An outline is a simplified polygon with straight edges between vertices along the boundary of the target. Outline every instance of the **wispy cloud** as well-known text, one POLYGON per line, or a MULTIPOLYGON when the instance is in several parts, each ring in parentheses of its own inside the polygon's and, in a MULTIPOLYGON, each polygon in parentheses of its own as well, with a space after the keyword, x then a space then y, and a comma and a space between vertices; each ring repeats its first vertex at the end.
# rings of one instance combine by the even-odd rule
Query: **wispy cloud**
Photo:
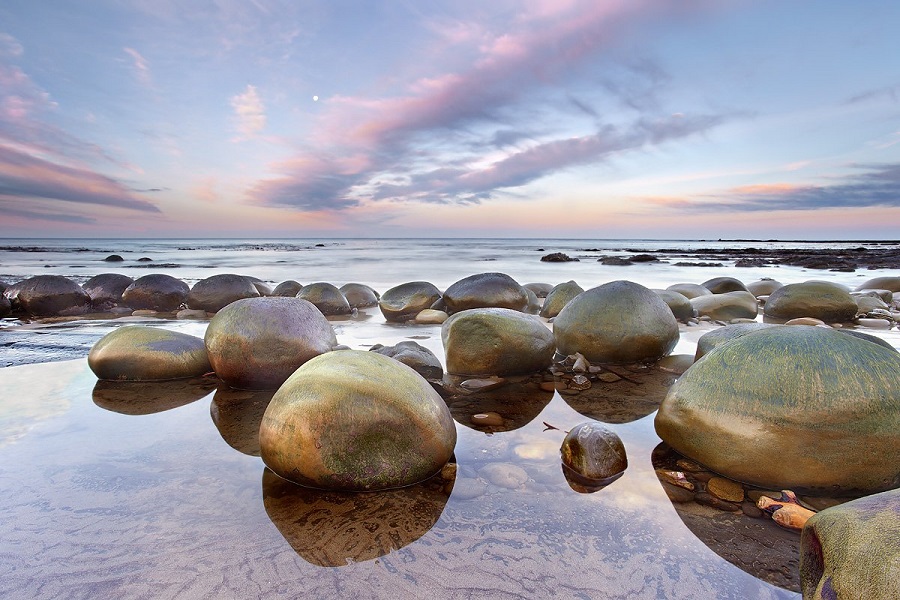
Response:
POLYGON ((152 79, 148 61, 136 50, 126 46, 123 50, 132 60, 132 64, 134 71, 136 77, 141 84, 147 87, 152 87, 152 79))
POLYGON ((57 223, 90 224, 97 222, 93 218, 81 215, 77 215, 66 213, 62 213, 57 210, 48 211, 36 210, 32 210, 21 206, 21 199, 7 198, 0 195, 0 210, 5 215, 11 217, 17 217, 32 221, 41 221, 57 223))
POLYGON ((265 128, 267 119, 265 107, 254 85, 247 85, 245 91, 232 97, 231 102, 235 119, 235 127, 239 135, 234 141, 250 139, 261 132, 265 128))
MULTIPOLYGON (((668 76, 651 61, 634 62, 604 81, 607 93, 638 112, 632 123, 622 126, 598 125, 600 111, 565 90, 561 84, 616 40, 630 22, 704 4, 690 1, 676 8, 655 0, 594 2, 574 0, 566 3, 534 2, 504 31, 489 32, 481 25, 455 22, 432 27, 443 44, 454 44, 458 54, 475 57, 466 68, 421 77, 407 85, 400 94, 379 97, 341 96, 327 98, 327 107, 308 143, 308 149, 292 161, 271 165, 277 176, 258 183, 248 191, 252 201, 307 210, 345 209, 368 199, 393 199, 471 202, 489 198, 498 189, 519 186, 563 169, 612 157, 614 153, 670 141, 717 125, 723 118, 712 115, 678 120, 658 119, 658 92, 668 76), (530 137, 531 122, 523 126, 522 116, 515 116, 523 101, 548 90, 563 94, 561 105, 591 119, 589 134, 533 140, 523 149, 516 143, 530 137), (488 150, 502 153, 488 161, 484 155, 463 156, 465 143, 445 152, 436 146, 466 135, 478 138, 482 153, 493 140, 498 145, 488 150), (345 164, 347 157, 361 157, 352 167, 345 164)), ((546 103, 544 108, 555 114, 564 109, 546 103)))

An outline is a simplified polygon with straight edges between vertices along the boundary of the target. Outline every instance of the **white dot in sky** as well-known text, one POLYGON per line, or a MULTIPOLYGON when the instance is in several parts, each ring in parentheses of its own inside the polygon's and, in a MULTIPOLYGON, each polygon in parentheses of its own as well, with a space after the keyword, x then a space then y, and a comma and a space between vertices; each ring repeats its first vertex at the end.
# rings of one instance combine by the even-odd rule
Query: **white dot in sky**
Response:
POLYGON ((313 101, 316 102, 318 101, 319 97, 316 95, 312 97, 313 101))

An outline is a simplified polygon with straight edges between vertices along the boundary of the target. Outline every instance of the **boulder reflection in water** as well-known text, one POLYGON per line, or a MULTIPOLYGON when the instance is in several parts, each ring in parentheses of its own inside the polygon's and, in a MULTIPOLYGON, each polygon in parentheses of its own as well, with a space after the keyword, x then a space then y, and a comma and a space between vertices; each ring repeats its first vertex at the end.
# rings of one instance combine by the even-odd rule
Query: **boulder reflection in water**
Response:
POLYGON ((92 395, 94 403, 99 407, 109 411, 129 415, 147 415, 162 412, 183 406, 205 397, 215 389, 218 382, 216 378, 197 377, 197 378, 163 381, 138 382, 134 381, 123 382, 98 380, 94 386, 92 395))
POLYGON ((211 417, 221 436, 232 448, 250 456, 260 456, 259 431, 263 415, 275 392, 274 390, 257 391, 233 389, 224 384, 220 384, 212 400, 210 407, 211 417))

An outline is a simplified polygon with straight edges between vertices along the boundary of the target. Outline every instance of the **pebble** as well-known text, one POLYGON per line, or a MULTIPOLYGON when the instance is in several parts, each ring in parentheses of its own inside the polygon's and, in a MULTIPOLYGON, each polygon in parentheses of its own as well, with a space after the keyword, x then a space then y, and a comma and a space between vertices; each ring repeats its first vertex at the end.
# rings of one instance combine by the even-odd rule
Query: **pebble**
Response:
POLYGON ((597 375, 598 380, 606 383, 610 383, 618 381, 622 379, 621 377, 613 373, 609 372, 603 372, 597 375))
POLYGON ((415 324, 441 324, 449 318, 449 315, 443 311, 431 309, 425 309, 418 313, 414 319, 415 324))
POLYGON ((577 375, 572 378, 567 387, 574 390, 583 391, 591 388, 592 385, 590 380, 586 376, 582 375, 577 375))
POLYGON ((477 498, 485 494, 487 487, 484 482, 476 479, 463 478, 456 480, 452 487, 452 497, 461 500, 469 500, 477 498))
POLYGON ((694 493, 688 489, 678 486, 673 485, 663 481, 662 486, 666 494, 671 501, 675 503, 684 503, 692 501, 694 498, 694 493))
POLYGON ((487 391, 495 389, 506 383, 505 379, 497 377, 491 377, 493 378, 475 379, 468 379, 460 383, 460 387, 468 391, 476 392, 481 391, 487 391))
POLYGON ((697 503, 724 511, 731 512, 738 512, 742 510, 739 504, 722 500, 710 494, 701 492, 701 493, 696 494, 694 498, 697 503))
POLYGON ((176 319, 206 319, 208 315, 205 310, 184 309, 176 313, 176 319))
POLYGON ((572 370, 577 373, 584 373, 589 371, 591 365, 583 355, 579 353, 575 353, 575 360, 573 365, 572 370))
POLYGON ((665 483, 666 483, 689 490, 694 490, 695 488, 694 484, 686 479, 684 473, 677 471, 671 471, 663 469, 657 469, 656 473, 659 479, 665 483))
POLYGON ((784 325, 802 325, 815 326, 826 325, 826 323, 822 320, 810 317, 802 317, 798 318, 791 319, 784 323, 784 325))
POLYGON ((455 480, 457 473, 457 463, 447 463, 441 468, 440 476, 444 479, 450 481, 455 480))
POLYGON ((567 387, 565 383, 561 381, 546 381, 539 385, 540 389, 544 391, 551 392, 559 390, 563 390, 567 387))
POLYGON ((741 484, 726 478, 714 476, 707 483, 707 491, 714 496, 722 500, 738 503, 743 501, 744 497, 744 490, 741 484))
POLYGON ((859 318, 857 323, 861 326, 870 328, 875 329, 890 329, 891 325, 891 321, 885 319, 875 318, 859 318))
POLYGON ((528 475, 521 467, 508 463, 489 463, 480 469, 480 474, 492 484, 502 488, 511 489, 518 489, 522 487, 528 479, 528 475))
POLYGON ((764 496, 773 499, 780 499, 782 495, 781 492, 776 491, 758 490, 748 490, 746 493, 748 499, 754 503, 758 503, 759 499, 764 496))
POLYGON ((694 462, 687 459, 682 458, 676 462, 676 466, 683 471, 696 472, 705 471, 706 469, 702 466, 694 462))
POLYGON ((744 514, 749 517, 754 518, 762 518, 763 513, 754 503, 747 501, 741 502, 741 509, 744 514))
POLYGON ((485 413, 480 413, 472 415, 470 419, 473 424, 484 426, 501 426, 504 422, 502 416, 495 412, 489 412, 485 413))
POLYGON ((140 310, 135 310, 130 314, 133 316, 143 317, 144 316, 155 316, 159 314, 158 311, 151 310, 147 309, 138 309, 140 310))

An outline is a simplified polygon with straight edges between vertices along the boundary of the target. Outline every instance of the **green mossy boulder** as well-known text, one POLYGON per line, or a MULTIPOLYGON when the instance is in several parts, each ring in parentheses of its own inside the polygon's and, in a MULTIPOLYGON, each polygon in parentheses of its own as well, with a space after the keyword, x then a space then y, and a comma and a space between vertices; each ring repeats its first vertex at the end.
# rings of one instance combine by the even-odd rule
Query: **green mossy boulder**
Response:
POLYGON ((677 321, 685 322, 689 321, 695 317, 697 313, 689 299, 682 294, 671 290, 653 290, 669 307, 677 321))
POLYGON ((568 303, 554 320, 554 334, 558 350, 561 354, 570 355, 580 352, 592 363, 631 363, 657 360, 671 352, 679 338, 678 325, 669 307, 656 293, 645 287, 629 281, 614 281, 586 291, 568 303))
POLYGON ((571 280, 567 282, 559 284, 552 289, 547 295, 540 312, 540 316, 548 319, 556 317, 566 304, 584 291, 575 281, 571 280))
POLYGON ((309 301, 325 316, 342 315, 350 314, 352 310, 346 298, 337 287, 332 284, 325 282, 317 282, 306 285, 298 292, 296 297, 309 301))
POLYGON ((783 321, 803 317, 816 318, 828 323, 853 321, 857 313, 858 306, 845 287, 834 283, 818 281, 810 281, 802 283, 785 285, 769 295, 764 308, 764 315, 768 320, 783 321))
POLYGON ((805 494, 844 495, 882 491, 900 485, 900 360, 898 354, 871 342, 821 326, 766 327, 717 346, 687 370, 671 388, 655 419, 657 434, 676 451, 729 478, 769 489, 791 489, 805 494))
POLYGON ((205 340, 211 364, 217 375, 231 387, 242 389, 276 389, 300 366, 310 359, 333 349, 337 344, 334 330, 319 310, 309 302, 300 298, 285 298, 274 296, 242 299, 232 303, 222 309, 211 319, 206 331, 205 340))
POLYGON ((357 491, 397 488, 425 480, 439 471, 450 459, 456 443, 455 425, 446 404, 428 382, 408 366, 375 352, 340 350, 314 358, 297 370, 278 390, 265 411, 260 429, 260 445, 263 461, 275 473, 298 484, 323 489, 357 491))
POLYGON ((527 374, 539 371, 550 366, 555 348, 553 335, 540 319, 510 309, 500 308, 481 308, 458 312, 442 324, 442 340, 445 352, 448 374, 470 376, 527 374))
POLYGON ((717 346, 756 331, 762 328, 777 326, 775 325, 755 322, 753 323, 742 323, 727 325, 709 332, 701 336, 698 340, 694 360, 698 360, 717 346))
POLYGON ((139 326, 119 327, 97 341, 88 354, 88 365, 99 379, 117 381, 157 381, 179 379, 199 376, 212 371, 203 339, 186 334, 153 327, 139 326))
POLYGON ((830 600, 844 598, 857 598, 869 600, 895 600, 900 597, 900 488, 866 497, 826 509, 808 520, 801 535, 800 570, 801 584, 804 600, 830 600))

